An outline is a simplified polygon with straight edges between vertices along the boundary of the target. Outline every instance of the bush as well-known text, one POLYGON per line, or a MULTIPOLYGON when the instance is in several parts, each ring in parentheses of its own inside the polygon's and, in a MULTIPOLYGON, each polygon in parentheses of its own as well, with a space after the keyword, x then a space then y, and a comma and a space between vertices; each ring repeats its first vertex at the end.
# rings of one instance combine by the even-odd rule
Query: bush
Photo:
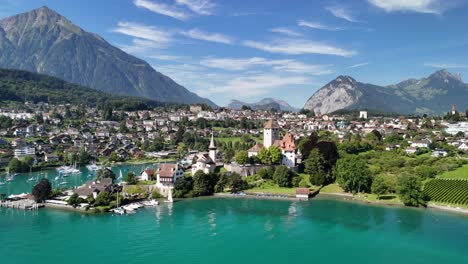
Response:
POLYGON ((159 193, 157 189, 156 189, 154 190, 153 191, 151 195, 151 198, 154 199, 159 199, 164 197, 159 193))

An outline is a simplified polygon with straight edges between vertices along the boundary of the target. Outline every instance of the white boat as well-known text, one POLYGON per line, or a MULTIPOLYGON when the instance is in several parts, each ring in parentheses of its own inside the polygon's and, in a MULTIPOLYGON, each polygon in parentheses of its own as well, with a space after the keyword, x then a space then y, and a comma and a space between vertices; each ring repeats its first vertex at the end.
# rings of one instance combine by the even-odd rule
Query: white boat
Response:
POLYGON ((65 181, 63 182, 61 182, 60 185, 65 185, 69 183, 65 181))
POLYGON ((149 207, 153 207, 159 205, 159 202, 155 200, 151 200, 149 201, 145 201, 141 202, 146 206, 149 207))
POLYGON ((122 206, 123 209, 127 212, 133 212, 136 210, 130 206, 126 205, 128 206, 122 206))
POLYGON ((112 210, 115 214, 121 215, 125 214, 125 212, 124 208, 120 207, 118 207, 112 210))
POLYGON ((119 174, 118 180, 122 180, 123 178, 122 169, 121 171, 120 169, 119 174))
POLYGON ((172 190, 173 189, 169 189, 168 198, 165 202, 168 203, 173 203, 172 190))
POLYGON ((100 167, 102 166, 97 166, 96 164, 90 164, 86 166, 89 171, 96 171, 102 168, 100 167))
POLYGON ((31 178, 28 178, 27 182, 30 182, 35 181, 37 180, 33 177, 29 177, 31 178))
POLYGON ((0 181, 0 186, 7 184, 6 183, 2 181, 0 181))
POLYGON ((10 176, 12 177, 7 177, 6 180, 7 182, 11 182, 15 180, 14 176, 10 176))

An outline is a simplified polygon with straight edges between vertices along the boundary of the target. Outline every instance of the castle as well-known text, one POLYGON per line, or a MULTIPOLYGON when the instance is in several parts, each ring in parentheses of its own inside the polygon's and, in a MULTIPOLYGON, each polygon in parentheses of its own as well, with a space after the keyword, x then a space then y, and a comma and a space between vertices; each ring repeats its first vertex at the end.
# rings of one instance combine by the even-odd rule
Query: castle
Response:
POLYGON ((265 123, 264 130, 264 135, 263 144, 258 143, 254 146, 248 150, 248 156, 250 157, 258 155, 258 152, 263 148, 267 148, 267 149, 271 146, 275 146, 280 149, 283 157, 281 164, 286 166, 292 168, 296 166, 300 157, 300 154, 298 154, 296 146, 292 134, 286 133, 282 139, 279 139, 280 126, 274 121, 270 119, 265 123))

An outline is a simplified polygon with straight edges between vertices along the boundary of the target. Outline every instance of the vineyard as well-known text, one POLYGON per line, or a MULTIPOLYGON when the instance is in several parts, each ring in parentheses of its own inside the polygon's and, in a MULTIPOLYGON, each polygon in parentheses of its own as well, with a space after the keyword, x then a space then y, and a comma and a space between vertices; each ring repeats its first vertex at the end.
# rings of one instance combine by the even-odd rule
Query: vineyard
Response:
POLYGON ((431 201, 447 203, 463 205, 468 205, 468 180, 464 179, 435 179, 430 181, 425 184, 424 191, 431 199, 431 201))

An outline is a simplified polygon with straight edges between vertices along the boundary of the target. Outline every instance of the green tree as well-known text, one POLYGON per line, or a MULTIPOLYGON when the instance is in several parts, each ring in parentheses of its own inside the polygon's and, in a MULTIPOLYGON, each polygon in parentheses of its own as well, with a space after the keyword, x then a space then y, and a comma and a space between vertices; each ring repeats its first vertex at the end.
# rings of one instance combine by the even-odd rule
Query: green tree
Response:
POLYGON ((394 176, 382 175, 377 175, 373 180, 371 187, 372 193, 376 194, 379 199, 381 195, 382 195, 390 193, 395 192, 395 184, 393 180, 394 176))
POLYGON ((304 163, 305 167, 305 172, 309 175, 310 179, 310 182, 314 185, 322 185, 326 183, 327 179, 327 174, 324 167, 325 162, 323 158, 319 152, 318 149, 314 149, 310 152, 308 160, 307 158, 304 163))
POLYGON ((351 155, 346 157, 339 159, 336 165, 336 172, 337 180, 340 185, 345 191, 352 192, 365 192, 370 191, 372 180, 371 173, 366 162, 358 157, 359 156, 351 155))
POLYGON ((212 194, 214 191, 214 185, 210 175, 206 174, 203 171, 199 170, 193 175, 193 192, 194 196, 203 196, 212 194))
POLYGON ((116 177, 115 173, 111 170, 107 168, 101 168, 103 169, 99 169, 96 173, 96 180, 101 180, 105 178, 111 178, 113 182, 114 180, 115 182, 116 177))
POLYGON ((125 180, 127 184, 132 185, 133 185, 137 184, 138 180, 136 176, 133 172, 128 172, 126 175, 126 176, 125 180))
POLYGON ((231 193, 235 193, 239 192, 248 188, 248 184, 242 177, 242 176, 236 173, 232 173, 229 178, 230 182, 230 189, 231 193))
POLYGON ((266 164, 271 164, 271 158, 269 150, 263 147, 259 150, 259 151, 257 156, 261 162, 261 163, 266 164))
POLYGON ((288 167, 284 165, 281 165, 277 167, 273 176, 273 180, 281 187, 290 187, 292 186, 292 182, 293 174, 289 169, 288 167))
POLYGON ((262 168, 258 170, 257 174, 263 179, 270 179, 273 177, 269 174, 268 169, 264 168, 262 168))
POLYGON ((244 165, 248 163, 249 161, 248 152, 244 150, 242 150, 237 153, 235 157, 235 162, 241 165, 244 165))
POLYGON ((176 198, 180 198, 189 197, 193 190, 193 178, 191 177, 183 177, 176 182, 174 186, 174 191, 173 196, 176 198))
POLYGON ((162 198, 162 196, 158 191, 156 188, 155 191, 154 189, 151 195, 151 198, 154 199, 158 199, 162 198))
POLYGON ((48 198, 49 198, 52 191, 52 188, 50 183, 48 179, 44 178, 34 186, 32 190, 32 194, 37 202, 42 202, 48 198))
POLYGON ((112 200, 112 196, 109 192, 105 191, 100 191, 95 200, 95 205, 98 206, 106 206, 110 205, 110 204, 112 200))
POLYGON ((83 200, 81 199, 77 193, 73 193, 67 201, 67 204, 70 205, 71 205, 75 207, 81 203, 82 203, 83 200))
POLYGON ((24 172, 24 165, 21 161, 16 158, 12 158, 9 163, 8 166, 9 172, 11 173, 24 172))
POLYGON ((90 161, 91 160, 91 156, 85 149, 81 149, 79 153, 79 158, 78 160, 79 164, 88 164, 90 161))
POLYGON ((410 175, 401 175, 398 179, 397 191, 399 195, 401 201, 407 206, 417 206, 421 205, 425 206, 427 200, 422 190, 422 184, 421 179, 416 176, 410 175))
POLYGON ((270 158, 272 164, 280 164, 282 160, 282 153, 280 149, 276 146, 270 146, 268 150, 268 151, 270 158))

